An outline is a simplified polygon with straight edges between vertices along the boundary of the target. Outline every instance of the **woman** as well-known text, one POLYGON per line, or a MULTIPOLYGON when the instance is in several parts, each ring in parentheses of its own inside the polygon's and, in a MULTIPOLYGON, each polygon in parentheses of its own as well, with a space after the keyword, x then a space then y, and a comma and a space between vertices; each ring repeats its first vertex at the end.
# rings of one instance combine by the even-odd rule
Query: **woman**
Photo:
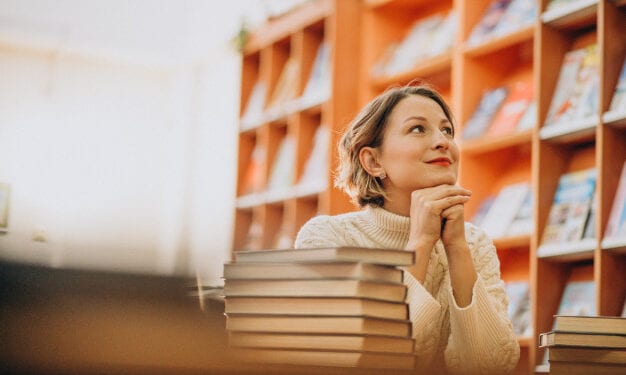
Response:
POLYGON ((401 248, 415 252, 415 265, 405 268, 405 283, 408 288, 407 300, 413 327, 418 368, 466 374, 507 373, 515 367, 519 358, 519 346, 507 314, 507 299, 500 275, 499 262, 494 246, 484 232, 464 220, 464 205, 470 198, 472 192, 456 185, 460 150, 454 140, 455 130, 450 109, 438 93, 427 86, 405 86, 388 90, 370 102, 352 122, 340 141, 339 148, 340 163, 335 183, 347 192, 355 203, 361 207, 360 211, 334 216, 317 216, 307 222, 299 231, 295 244, 296 248, 351 246, 386 248, 401 248))

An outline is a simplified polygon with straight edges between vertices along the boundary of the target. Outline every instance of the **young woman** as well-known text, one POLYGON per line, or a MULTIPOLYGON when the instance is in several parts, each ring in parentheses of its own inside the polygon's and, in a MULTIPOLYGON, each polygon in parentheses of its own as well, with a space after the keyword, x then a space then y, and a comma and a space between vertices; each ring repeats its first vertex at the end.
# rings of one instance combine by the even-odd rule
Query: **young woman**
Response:
POLYGON ((300 229, 295 242, 295 248, 346 246, 405 249, 416 252, 415 265, 405 268, 405 283, 408 288, 408 301, 413 330, 418 368, 464 374, 502 374, 512 370, 519 360, 519 346, 507 314, 507 299, 501 278, 497 254, 492 242, 482 230, 464 221, 464 205, 470 198, 472 192, 457 185, 459 149, 455 142, 455 129, 450 109, 438 93, 426 85, 392 88, 371 101, 351 123, 339 144, 340 163, 334 183, 345 191, 362 210, 335 216, 316 216, 300 229))

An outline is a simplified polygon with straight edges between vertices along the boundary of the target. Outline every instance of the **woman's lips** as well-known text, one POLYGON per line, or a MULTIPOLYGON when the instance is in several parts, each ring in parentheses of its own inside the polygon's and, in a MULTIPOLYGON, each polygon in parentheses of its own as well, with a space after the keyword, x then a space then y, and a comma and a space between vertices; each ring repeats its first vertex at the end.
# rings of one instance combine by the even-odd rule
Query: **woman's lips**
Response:
POLYGON ((435 158, 437 159, 433 159, 427 162, 429 164, 433 164, 443 166, 447 166, 451 165, 451 160, 447 158, 435 158))

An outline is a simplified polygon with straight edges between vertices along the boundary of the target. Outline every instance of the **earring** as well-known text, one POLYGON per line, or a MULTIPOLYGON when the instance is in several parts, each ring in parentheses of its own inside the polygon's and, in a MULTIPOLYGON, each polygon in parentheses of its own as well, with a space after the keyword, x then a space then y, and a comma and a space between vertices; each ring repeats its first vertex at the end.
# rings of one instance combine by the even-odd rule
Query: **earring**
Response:
POLYGON ((385 179, 387 176, 385 172, 384 171, 377 177, 381 180, 385 179))

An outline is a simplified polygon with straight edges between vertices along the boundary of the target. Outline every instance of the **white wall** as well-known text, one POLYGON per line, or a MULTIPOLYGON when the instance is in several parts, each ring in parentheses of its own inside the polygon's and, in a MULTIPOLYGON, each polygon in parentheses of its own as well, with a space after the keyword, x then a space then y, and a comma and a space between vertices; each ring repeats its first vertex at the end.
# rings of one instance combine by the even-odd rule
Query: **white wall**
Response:
POLYGON ((73 267, 170 274, 200 275, 207 283, 218 284, 223 262, 229 257, 232 234, 236 157, 236 133, 239 90, 240 58, 228 41, 236 32, 244 16, 253 22, 263 16, 269 3, 244 0, 229 2, 160 0, 156 1, 6 0, 0 3, 0 181, 11 185, 9 231, 0 235, 0 258, 61 267, 73 267))

